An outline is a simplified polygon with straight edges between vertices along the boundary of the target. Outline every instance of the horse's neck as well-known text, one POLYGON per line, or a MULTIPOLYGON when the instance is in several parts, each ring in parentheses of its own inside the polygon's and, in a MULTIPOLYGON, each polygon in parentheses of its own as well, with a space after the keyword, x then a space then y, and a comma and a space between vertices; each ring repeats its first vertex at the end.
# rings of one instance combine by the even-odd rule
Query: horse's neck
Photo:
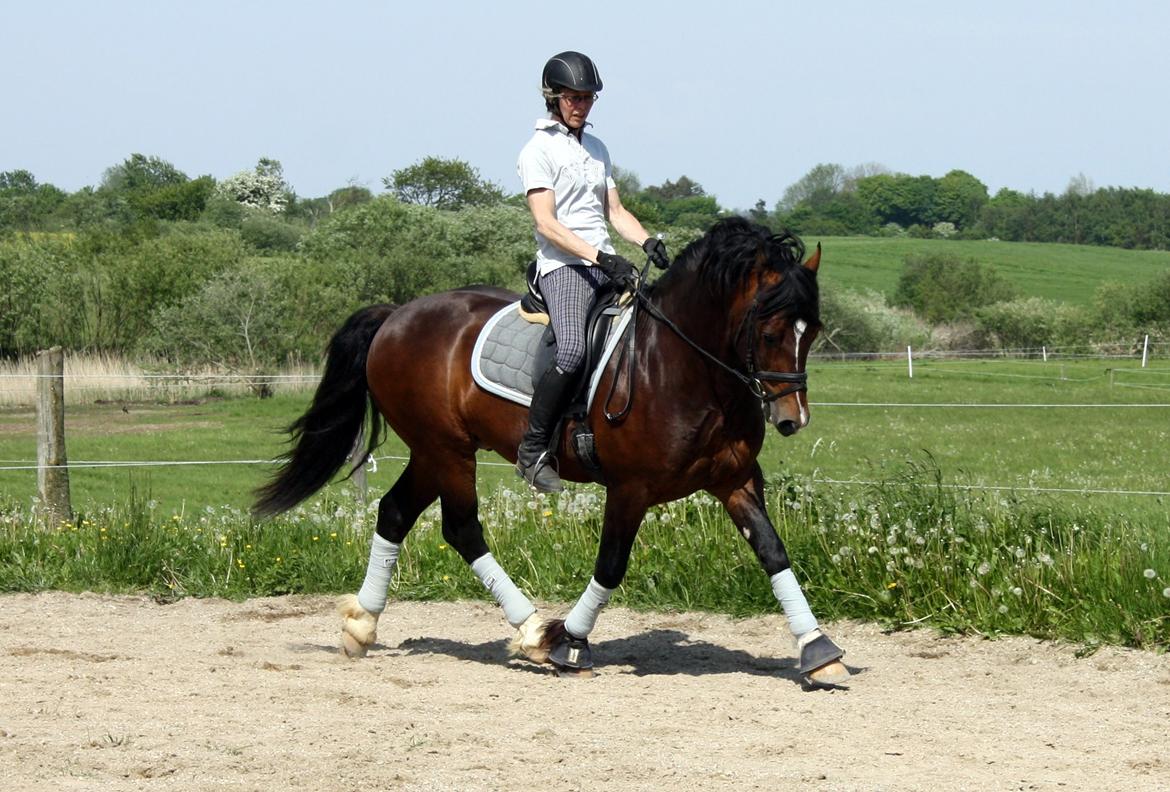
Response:
MULTIPOLYGON (((646 362, 675 390, 672 398, 679 407, 691 402, 701 411, 717 410, 738 412, 745 397, 750 395, 743 384, 711 362, 663 322, 648 317, 647 342, 644 346, 645 353, 655 359, 646 362)), ((742 370, 742 363, 736 358, 733 320, 722 310, 703 304, 704 295, 687 295, 676 289, 655 301, 656 307, 693 343, 732 369, 742 370)))
MULTIPOLYGON (((708 297, 696 283, 692 289, 679 288, 682 284, 673 284, 674 288, 660 295, 656 303, 662 314, 672 321, 692 342, 729 365, 735 367, 732 319, 725 308, 711 305, 708 297)), ((677 334, 660 322, 655 323, 662 331, 677 338, 677 334)), ((705 363, 699 353, 688 347, 688 353, 696 358, 696 362, 705 363)), ((677 339, 685 345, 685 341, 677 339)))

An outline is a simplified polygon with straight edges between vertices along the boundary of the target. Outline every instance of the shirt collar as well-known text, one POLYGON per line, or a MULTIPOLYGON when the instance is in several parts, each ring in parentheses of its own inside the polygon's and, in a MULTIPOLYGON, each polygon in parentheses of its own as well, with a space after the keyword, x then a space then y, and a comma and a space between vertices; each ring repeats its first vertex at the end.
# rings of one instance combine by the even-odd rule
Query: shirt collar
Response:
MULTIPOLYGON (((563 134, 570 134, 571 130, 567 126, 556 119, 551 113, 545 117, 538 119, 535 124, 535 129, 540 130, 555 129, 563 134)), ((585 121, 585 128, 592 126, 591 122, 585 121)))

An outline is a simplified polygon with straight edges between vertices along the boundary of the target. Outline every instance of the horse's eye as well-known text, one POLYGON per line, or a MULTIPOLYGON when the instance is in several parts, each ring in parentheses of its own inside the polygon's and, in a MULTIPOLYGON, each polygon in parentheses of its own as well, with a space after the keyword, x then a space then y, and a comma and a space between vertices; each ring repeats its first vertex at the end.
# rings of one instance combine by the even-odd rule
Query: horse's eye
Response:
POLYGON ((773 346, 779 342, 781 338, 777 335, 772 333, 763 333, 761 337, 763 341, 766 345, 773 346))

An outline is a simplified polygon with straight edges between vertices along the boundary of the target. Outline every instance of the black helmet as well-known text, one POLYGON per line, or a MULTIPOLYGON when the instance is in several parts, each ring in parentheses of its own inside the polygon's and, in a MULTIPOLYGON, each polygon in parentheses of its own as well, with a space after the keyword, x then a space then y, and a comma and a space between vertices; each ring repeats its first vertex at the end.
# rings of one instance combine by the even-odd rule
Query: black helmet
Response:
POLYGON ((549 59, 542 72, 542 88, 547 92, 553 92, 557 86, 585 92, 593 92, 600 91, 604 85, 594 64, 586 55, 573 51, 567 51, 558 54, 549 59))

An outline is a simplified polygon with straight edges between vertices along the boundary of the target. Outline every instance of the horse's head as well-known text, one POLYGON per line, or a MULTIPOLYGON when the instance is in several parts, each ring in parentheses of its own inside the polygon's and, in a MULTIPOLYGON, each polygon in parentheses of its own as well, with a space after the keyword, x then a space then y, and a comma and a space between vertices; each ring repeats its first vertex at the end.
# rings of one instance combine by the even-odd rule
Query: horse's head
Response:
POLYGON ((787 436, 809 424, 805 366, 809 350, 820 329, 818 289, 816 275, 820 259, 820 248, 804 262, 805 245, 793 234, 773 234, 770 230, 738 216, 719 221, 708 233, 684 250, 661 282, 665 291, 683 293, 694 307, 695 281, 728 321, 708 324, 711 331, 724 334, 722 339, 707 337, 705 349, 723 348, 720 364, 745 384, 760 402, 766 420, 787 436))
POLYGON ((820 329, 816 275, 820 260, 820 245, 804 263, 778 271, 767 270, 761 275, 761 284, 743 321, 746 338, 745 358, 766 418, 782 435, 789 436, 808 424, 810 418, 806 388, 807 376, 805 368, 809 351, 820 329))

